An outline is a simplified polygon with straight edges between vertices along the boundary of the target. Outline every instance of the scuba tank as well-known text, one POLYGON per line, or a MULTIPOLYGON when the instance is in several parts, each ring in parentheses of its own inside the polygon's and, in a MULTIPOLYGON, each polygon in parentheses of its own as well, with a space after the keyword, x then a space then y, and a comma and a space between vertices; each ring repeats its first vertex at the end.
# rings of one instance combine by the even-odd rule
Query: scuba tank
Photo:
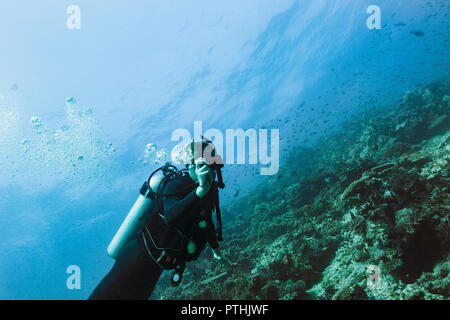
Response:
POLYGON ((154 171, 140 189, 139 195, 137 199, 109 245, 108 244, 107 252, 112 258, 116 259, 120 254, 125 245, 136 238, 139 232, 142 228, 150 215, 157 211, 158 206, 156 200, 156 196, 160 185, 163 179, 177 168, 167 163, 166 165, 154 171), (156 175, 156 173, 161 170, 163 174, 156 175))

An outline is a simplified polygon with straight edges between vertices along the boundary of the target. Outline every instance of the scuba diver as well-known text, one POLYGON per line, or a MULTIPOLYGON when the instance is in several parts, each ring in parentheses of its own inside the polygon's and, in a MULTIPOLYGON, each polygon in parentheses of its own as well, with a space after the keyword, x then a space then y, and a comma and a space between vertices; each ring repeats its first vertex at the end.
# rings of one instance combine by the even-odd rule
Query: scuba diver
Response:
POLYGON ((116 261, 109 273, 103 278, 88 298, 93 300, 116 299, 148 299, 152 292, 163 270, 174 270, 171 279, 172 286, 177 286, 181 281, 186 262, 196 260, 206 245, 208 243, 220 265, 228 271, 232 264, 222 255, 219 244, 222 239, 222 231, 218 189, 224 188, 221 171, 223 166, 220 156, 215 153, 214 144, 203 136, 201 141, 193 141, 186 146, 185 154, 187 155, 186 169, 180 170, 169 163, 153 172, 141 188, 139 197, 108 247, 108 252, 116 261), (217 231, 212 218, 212 211, 216 212, 217 231))

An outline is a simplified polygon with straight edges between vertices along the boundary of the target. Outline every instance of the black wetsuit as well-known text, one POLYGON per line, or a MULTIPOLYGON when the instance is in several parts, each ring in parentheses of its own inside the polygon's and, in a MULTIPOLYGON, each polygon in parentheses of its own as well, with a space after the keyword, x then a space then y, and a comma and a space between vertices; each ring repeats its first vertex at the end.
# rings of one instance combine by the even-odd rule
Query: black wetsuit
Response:
MULTIPOLYGON (((145 245, 145 232, 141 231, 136 239, 127 244, 111 269, 90 295, 89 299, 148 299, 152 292, 163 270, 154 261, 145 245)), ((219 247, 212 218, 213 198, 213 190, 211 190, 205 198, 199 198, 195 192, 196 186, 188 175, 174 178, 166 184, 162 194, 167 195, 175 195, 168 197, 160 197, 164 211, 164 219, 169 226, 173 226, 180 230, 183 234, 188 235, 197 227, 196 223, 202 219, 207 223, 201 238, 197 236, 195 241, 197 250, 193 255, 187 257, 187 261, 196 259, 207 241, 212 249, 219 247)))

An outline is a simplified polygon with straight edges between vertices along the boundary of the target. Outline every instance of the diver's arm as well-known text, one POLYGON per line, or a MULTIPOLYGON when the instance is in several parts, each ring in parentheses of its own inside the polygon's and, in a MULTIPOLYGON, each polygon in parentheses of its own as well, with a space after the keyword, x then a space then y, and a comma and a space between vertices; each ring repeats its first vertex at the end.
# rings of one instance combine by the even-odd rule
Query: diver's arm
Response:
POLYGON ((166 208, 164 211, 164 219, 168 226, 173 226, 186 212, 187 214, 191 213, 193 214, 192 210, 189 210, 190 206, 196 201, 200 199, 197 195, 195 188, 194 190, 187 195, 187 196, 180 200, 179 198, 175 196, 169 197, 164 200, 164 208, 166 208))
MULTIPOLYGON (((203 158, 200 158, 196 160, 198 167, 194 170, 198 180, 198 187, 181 200, 175 196, 166 198, 164 204, 165 211, 164 214, 165 220, 168 225, 173 225, 183 214, 195 201, 204 198, 208 193, 213 183, 214 175, 211 169, 203 158)), ((165 192, 165 194, 176 194, 182 187, 176 179, 167 185, 165 192)))

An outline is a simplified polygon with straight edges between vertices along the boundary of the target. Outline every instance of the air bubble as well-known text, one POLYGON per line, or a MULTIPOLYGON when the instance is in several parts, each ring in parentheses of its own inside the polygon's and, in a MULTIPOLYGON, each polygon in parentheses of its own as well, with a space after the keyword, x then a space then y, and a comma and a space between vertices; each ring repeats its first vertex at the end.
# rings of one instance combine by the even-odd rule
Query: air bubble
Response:
POLYGON ((30 124, 36 128, 38 128, 42 126, 41 119, 40 117, 36 116, 35 116, 30 119, 30 124))
POLYGON ((141 165, 147 165, 148 163, 148 161, 147 160, 143 158, 139 158, 138 161, 141 165))
POLYGON ((155 144, 151 143, 147 144, 146 147, 145 152, 148 154, 152 153, 156 151, 157 147, 155 144))

